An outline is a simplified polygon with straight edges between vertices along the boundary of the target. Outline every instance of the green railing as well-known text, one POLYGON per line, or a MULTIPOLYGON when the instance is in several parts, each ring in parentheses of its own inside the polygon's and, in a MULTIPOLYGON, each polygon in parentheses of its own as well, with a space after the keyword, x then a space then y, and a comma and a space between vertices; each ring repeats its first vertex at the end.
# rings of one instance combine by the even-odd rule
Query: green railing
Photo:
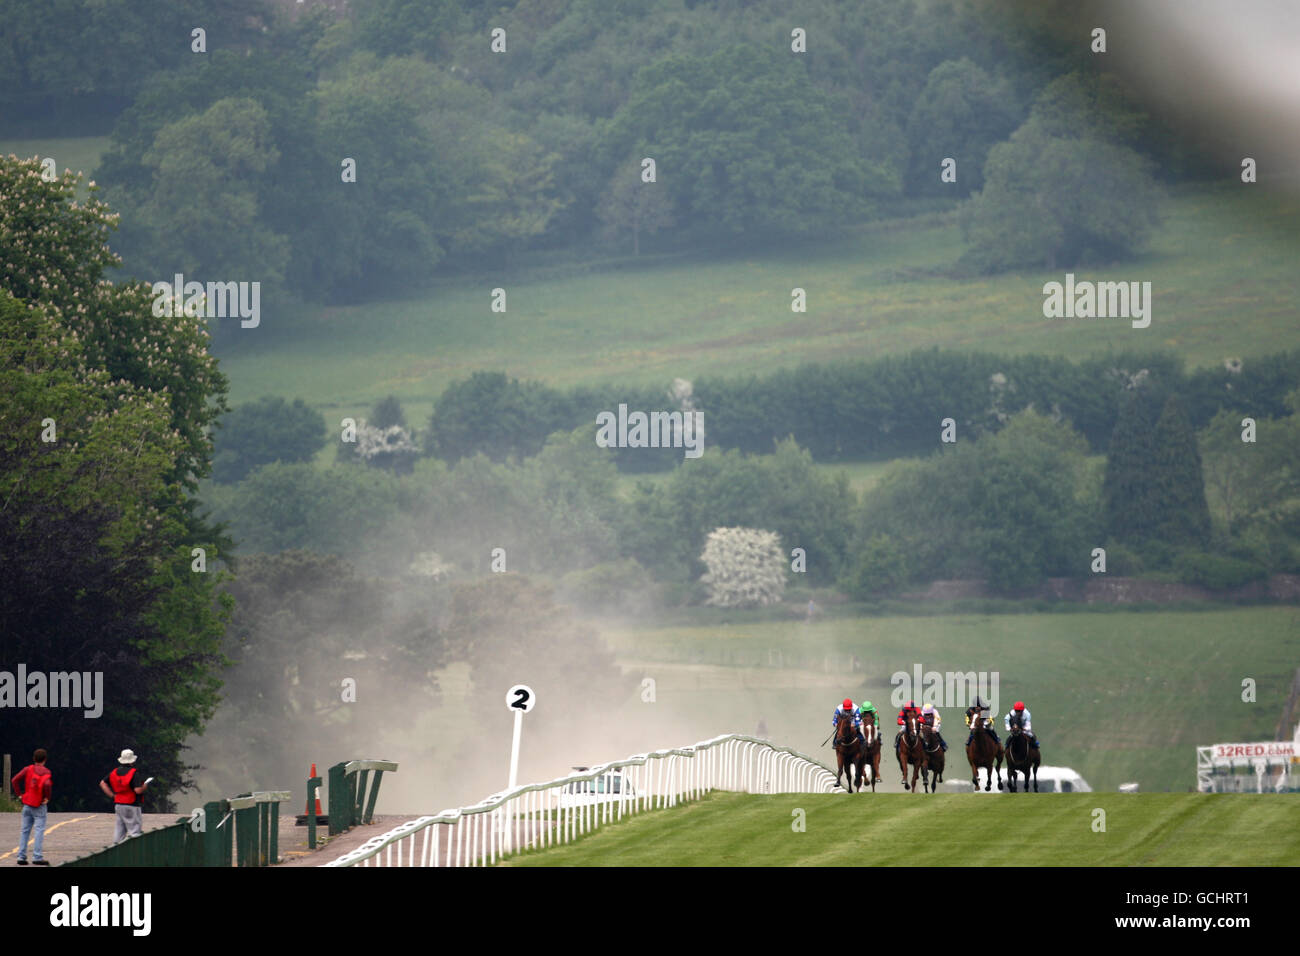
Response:
POLYGON ((179 817, 176 822, 68 862, 61 866, 102 867, 182 867, 262 867, 278 862, 279 803, 291 799, 289 791, 244 793, 228 800, 211 801, 204 805, 202 814, 195 817, 179 817))
POLYGON ((398 766, 397 762, 382 760, 355 760, 330 767, 328 773, 328 833, 335 836, 358 824, 372 822, 383 772, 396 772, 398 766), (367 792, 368 781, 371 786, 367 792))

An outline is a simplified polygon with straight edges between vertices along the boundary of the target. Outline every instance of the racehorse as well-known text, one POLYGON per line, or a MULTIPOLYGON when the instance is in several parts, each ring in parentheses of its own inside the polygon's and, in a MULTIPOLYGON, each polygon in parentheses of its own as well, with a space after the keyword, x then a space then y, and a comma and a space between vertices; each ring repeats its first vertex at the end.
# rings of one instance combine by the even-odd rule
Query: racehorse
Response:
POLYGON ((898 748, 898 757, 904 787, 914 792, 918 776, 924 767, 925 757, 920 734, 916 728, 917 721, 915 717, 909 716, 902 732, 898 748), (913 769, 912 779, 910 787, 907 780, 908 766, 910 762, 913 769))
POLYGON ((985 730, 989 719, 981 714, 976 714, 972 725, 973 731, 971 741, 966 748, 969 763, 972 769, 972 780, 975 790, 979 789, 978 772, 981 767, 986 770, 986 783, 984 790, 988 792, 991 788, 995 760, 997 773, 997 786, 1000 792, 1003 788, 1000 770, 1003 758, 1003 747, 985 730))
POLYGON ((1005 749, 1007 759, 1009 788, 1012 793, 1017 792, 1017 771, 1025 776, 1024 792, 1028 793, 1032 769, 1034 791, 1038 792, 1036 776, 1041 759, 1039 751, 1031 746, 1028 736, 1024 733, 1020 725, 1013 721, 1011 733, 1007 741, 1005 749))
POLYGON ((875 723, 875 716, 869 712, 862 715, 863 733, 867 742, 864 763, 864 769, 869 768, 871 773, 870 782, 873 792, 875 792, 877 782, 881 779, 879 767, 881 754, 881 744, 879 731, 875 723))
POLYGON ((921 777, 926 792, 932 793, 937 791, 937 784, 942 781, 942 777, 945 766, 946 756, 940 744, 939 735, 932 725, 928 725, 922 720, 921 727, 922 746, 925 758, 925 764, 922 768, 921 777))
POLYGON ((865 753, 857 732, 854 728, 851 712, 843 712, 838 719, 834 737, 834 742, 837 758, 836 786, 840 786, 840 779, 847 767, 847 789, 851 794, 854 790, 855 772, 857 789, 861 789, 865 759, 865 753))

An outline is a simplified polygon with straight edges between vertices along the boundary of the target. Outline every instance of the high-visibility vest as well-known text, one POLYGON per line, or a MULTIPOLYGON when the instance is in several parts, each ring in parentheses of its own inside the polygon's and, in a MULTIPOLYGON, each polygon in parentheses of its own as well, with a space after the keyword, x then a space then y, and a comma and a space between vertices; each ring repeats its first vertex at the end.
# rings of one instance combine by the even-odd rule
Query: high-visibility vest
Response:
POLYGON ((109 774, 109 782, 114 794, 114 803, 119 804, 133 804, 136 800, 136 795, 131 786, 131 781, 137 769, 133 767, 123 775, 117 769, 109 774))

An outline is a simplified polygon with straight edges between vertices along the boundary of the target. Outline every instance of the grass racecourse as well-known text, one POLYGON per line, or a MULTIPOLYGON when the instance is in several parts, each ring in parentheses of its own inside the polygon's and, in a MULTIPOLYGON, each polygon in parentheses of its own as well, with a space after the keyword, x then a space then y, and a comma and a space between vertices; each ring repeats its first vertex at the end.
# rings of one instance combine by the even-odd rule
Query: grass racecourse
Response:
POLYGON ((569 845, 528 852, 504 865, 533 866, 1189 866, 1259 866, 1300 864, 1300 794, 1275 795, 1143 794, 906 794, 746 795, 714 792, 702 799, 609 824, 569 845), (799 809, 804 811, 803 832, 796 831, 799 809))
MULTIPOLYGON (((834 758, 824 741, 834 706, 845 697, 873 700, 892 722, 895 695, 922 697, 910 686, 896 691, 890 677, 900 675, 981 672, 997 681, 993 702, 1001 715, 1018 699, 1028 704, 1043 748, 1043 764, 1072 766, 1098 791, 1116 791, 1122 782, 1138 782, 1143 793, 1195 789, 1195 746, 1272 739, 1300 653, 1300 610, 1290 605, 1191 611, 1167 610, 856 617, 839 619, 715 623, 665 627, 634 625, 601 628, 623 668, 655 681, 656 701, 651 707, 636 700, 625 706, 624 720, 655 721, 659 713, 686 718, 702 737, 727 732, 754 733, 760 717, 771 739, 829 764, 834 758), (1246 680, 1253 682, 1254 700, 1244 700, 1246 680)), ((947 779, 970 779, 964 756, 963 700, 940 701, 944 734, 950 746, 947 779)), ((891 751, 880 764, 887 789, 902 792, 891 751)), ((662 746, 689 744, 694 740, 664 739, 662 746)), ((590 755, 588 763, 619 755, 590 755)))

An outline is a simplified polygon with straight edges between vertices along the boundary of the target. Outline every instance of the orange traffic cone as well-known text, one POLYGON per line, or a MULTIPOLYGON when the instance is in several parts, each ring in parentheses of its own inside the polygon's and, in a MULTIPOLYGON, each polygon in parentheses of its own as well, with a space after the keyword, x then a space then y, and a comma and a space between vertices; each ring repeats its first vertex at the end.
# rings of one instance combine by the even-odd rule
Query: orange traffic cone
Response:
MULTIPOLYGON (((315 800, 315 815, 320 816, 323 814, 318 794, 315 800)), ((315 778, 317 775, 316 765, 312 762, 309 778, 315 778)), ((311 814, 312 811, 310 799, 308 799, 305 809, 305 814, 311 814)))

